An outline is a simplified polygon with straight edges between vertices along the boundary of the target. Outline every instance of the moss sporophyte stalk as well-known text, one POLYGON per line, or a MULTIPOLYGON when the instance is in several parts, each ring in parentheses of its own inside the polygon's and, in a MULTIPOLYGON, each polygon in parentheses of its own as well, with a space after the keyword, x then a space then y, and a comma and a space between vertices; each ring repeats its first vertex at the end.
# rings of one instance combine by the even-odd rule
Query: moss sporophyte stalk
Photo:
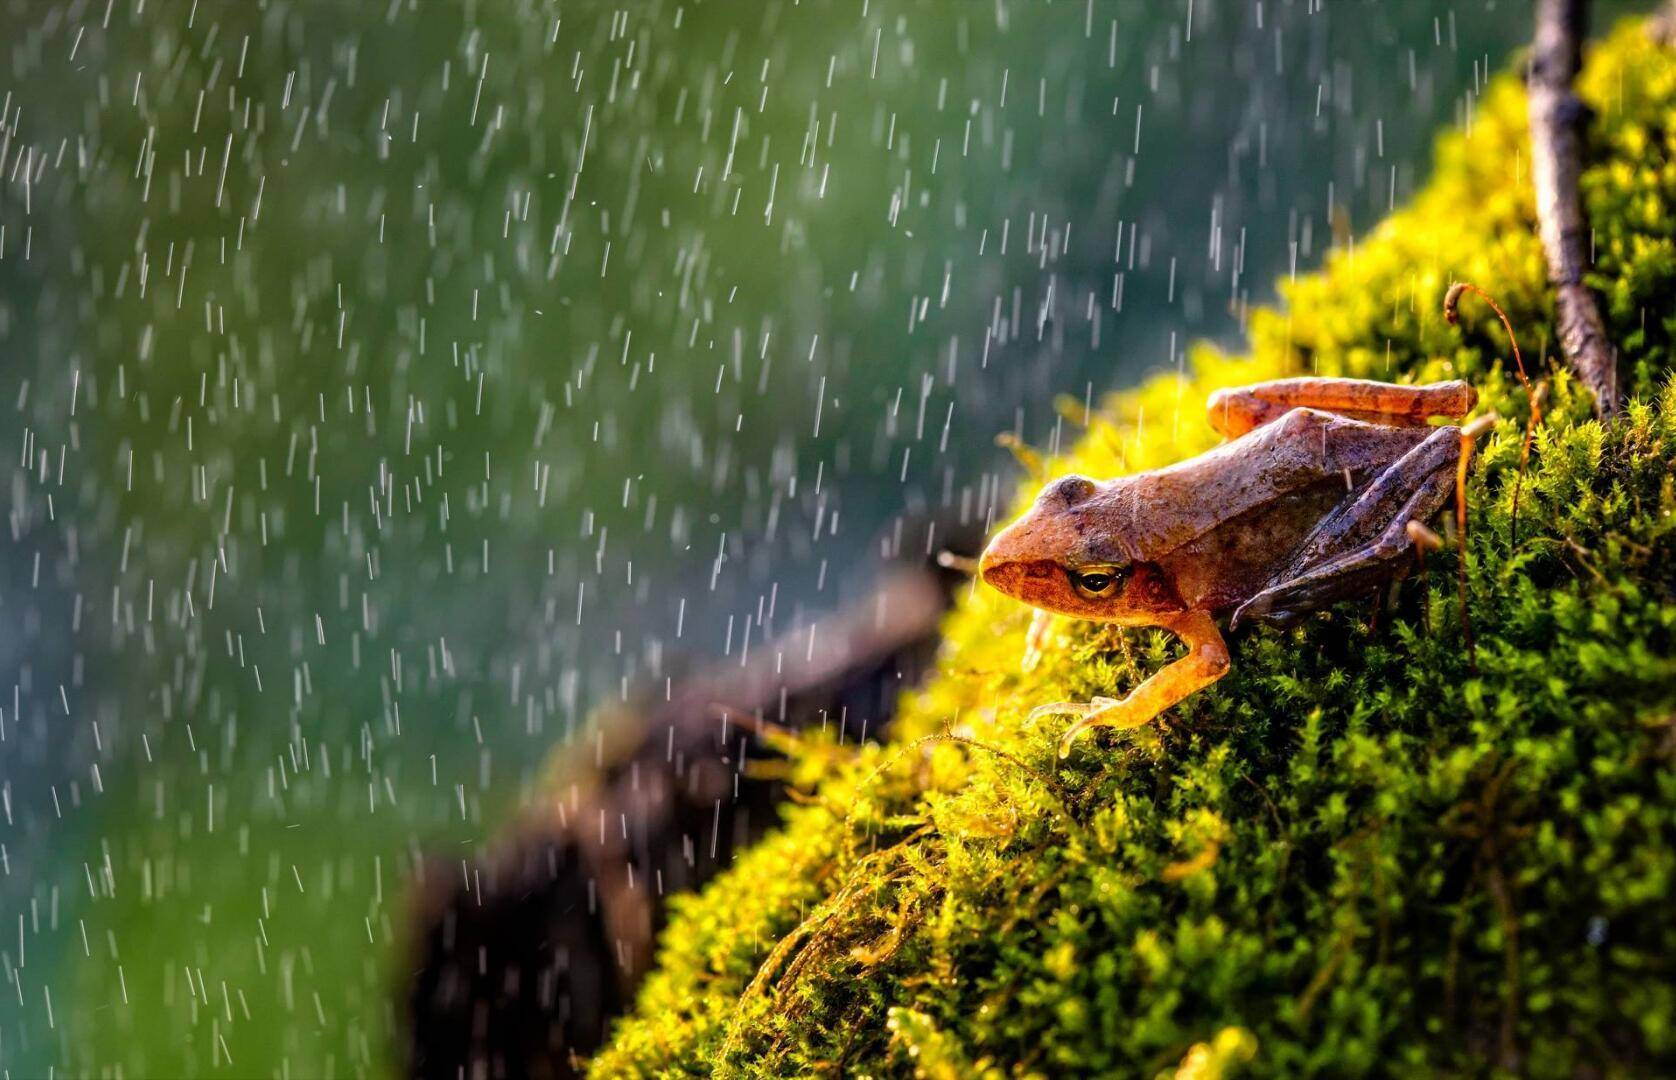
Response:
MULTIPOLYGON (((1127 477, 1205 452, 1218 435, 1189 412, 1223 388, 1300 376, 1373 379, 1413 386, 1463 380, 1501 421, 1480 437, 1467 480, 1467 528, 1437 551, 1375 612, 1362 600, 1339 601, 1287 628, 1255 627, 1231 636, 1228 674, 1142 726, 1092 732, 1061 760, 1062 716, 1030 715, 1043 702, 1119 696, 1179 657, 1173 635, 1075 620, 1053 623, 1033 669, 1020 668, 1030 609, 989 589, 974 590, 950 617, 938 674, 909 697, 888 743, 844 746, 810 733, 791 748, 791 773, 804 793, 777 831, 701 894, 679 900, 653 975, 593 1068, 595 1075, 916 1074, 928 1076, 1409 1074, 1654 1075, 1676 1066, 1676 656, 1676 54, 1627 25, 1592 49, 1577 88, 1593 110, 1581 187, 1595 242, 1591 284, 1619 356, 1627 405, 1609 425, 1593 420, 1589 395, 1548 354, 1556 337, 1528 172, 1524 90, 1511 74, 1491 83, 1470 129, 1441 137, 1433 177, 1411 203, 1317 273, 1280 285, 1281 303, 1253 314, 1248 356, 1198 348, 1187 371, 1111 397, 1051 476, 1127 477), (1483 284, 1535 351, 1522 359, 1547 404, 1523 385, 1494 311, 1466 303, 1447 321, 1437 300, 1455 280, 1483 284), (1477 638, 1469 660, 1461 614, 1477 638)), ((1019 491, 1021 512, 1042 486, 1036 477, 1019 491)))

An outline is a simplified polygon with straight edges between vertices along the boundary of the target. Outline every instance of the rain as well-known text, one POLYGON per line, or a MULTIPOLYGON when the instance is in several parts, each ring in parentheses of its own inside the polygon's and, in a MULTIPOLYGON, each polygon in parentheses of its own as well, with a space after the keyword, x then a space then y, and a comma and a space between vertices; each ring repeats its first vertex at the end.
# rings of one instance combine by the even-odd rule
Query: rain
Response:
MULTIPOLYGON (((1506 0, 1420 5, 1357 0, 566 2, 215 3, 202 0, 9 0, 0 52, 0 445, 6 514, 0 561, 0 1065, 5 1076, 382 1076, 402 1071, 413 1035, 406 992, 427 891, 473 893, 481 862, 542 799, 573 808, 639 709, 702 717, 728 762, 760 752, 747 724, 702 708, 724 686, 781 720, 791 698, 861 661, 884 664, 865 703, 832 715, 850 738, 875 738, 906 675, 881 657, 920 656, 958 574, 922 601, 890 575, 974 551, 1012 507, 1021 471, 1009 442, 1051 460, 1106 391, 1182 365, 1196 341, 1239 344, 1249 307, 1364 234, 1422 183, 1438 127, 1472 123, 1477 95, 1529 32, 1506 0)), ((726 782, 669 850, 693 888, 773 821, 726 782)), ((659 825, 600 817, 584 835, 659 825)), ((665 891, 642 862, 638 890, 665 891)))

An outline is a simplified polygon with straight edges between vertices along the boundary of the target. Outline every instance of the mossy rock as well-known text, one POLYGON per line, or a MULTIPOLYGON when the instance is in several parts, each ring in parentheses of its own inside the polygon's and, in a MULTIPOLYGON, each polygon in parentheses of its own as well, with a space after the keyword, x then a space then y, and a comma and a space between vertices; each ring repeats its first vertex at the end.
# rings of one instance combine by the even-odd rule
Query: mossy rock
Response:
POLYGON ((1166 635, 1063 622, 1038 670, 1019 670, 1028 610, 980 588, 950 618, 938 675, 908 698, 888 744, 854 748, 807 740, 792 755, 807 795, 776 832, 703 893, 677 901, 657 969, 594 1067, 596 1075, 1145 1075, 1242 1067, 1254 1075, 1491 1073, 1632 1076, 1676 1071, 1676 389, 1670 381, 1676 314, 1676 58, 1630 25, 1593 48, 1580 90, 1595 110, 1584 186, 1611 338, 1621 347, 1628 409, 1605 428, 1589 418, 1589 401, 1543 349, 1554 319, 1535 228, 1521 87, 1508 75, 1492 86, 1470 130, 1441 138, 1435 176, 1415 202, 1253 318, 1250 358, 1199 350, 1190 371, 1116 396, 1057 471, 1106 476, 1161 465, 1212 445, 1199 408, 1211 388, 1307 371, 1415 381, 1466 377, 1503 420, 1483 442, 1471 477, 1464 603, 1475 646, 1466 645, 1455 555, 1440 551, 1381 614, 1349 603, 1288 631, 1260 629, 1233 638, 1233 673, 1147 728, 1088 737, 1062 762, 1055 749, 1065 718, 1026 722, 1035 704, 1121 692, 1180 651, 1166 635), (1518 472, 1526 405, 1494 316, 1469 296, 1460 329, 1444 321, 1439 302, 1451 279, 1473 280, 1498 295, 1527 344, 1526 363, 1552 389, 1526 474, 1518 472))

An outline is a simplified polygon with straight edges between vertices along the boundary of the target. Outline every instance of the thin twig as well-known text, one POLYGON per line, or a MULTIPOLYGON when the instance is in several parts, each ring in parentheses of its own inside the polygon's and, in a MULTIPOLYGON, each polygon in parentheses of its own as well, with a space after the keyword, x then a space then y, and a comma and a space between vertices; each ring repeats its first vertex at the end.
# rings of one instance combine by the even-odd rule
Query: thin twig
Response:
POLYGON ((1528 79, 1529 113, 1533 155, 1532 168, 1540 235, 1555 297, 1558 335, 1565 360, 1594 396, 1596 415, 1610 418, 1618 409, 1616 358, 1594 296, 1582 280, 1593 244, 1579 189, 1587 109, 1574 91, 1573 82, 1581 64, 1581 42, 1586 26, 1587 0, 1538 0, 1528 79))

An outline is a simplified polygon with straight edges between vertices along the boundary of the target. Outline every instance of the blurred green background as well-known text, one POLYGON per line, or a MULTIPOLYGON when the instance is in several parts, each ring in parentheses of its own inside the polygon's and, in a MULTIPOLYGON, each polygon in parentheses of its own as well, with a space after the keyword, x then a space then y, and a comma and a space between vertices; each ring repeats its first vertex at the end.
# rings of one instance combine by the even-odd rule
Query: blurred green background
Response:
POLYGON ((0 559, 0 1062, 7 1075, 347 1076, 396 1070, 406 877, 421 852, 470 855, 569 743, 592 753, 588 710, 697 658, 729 655, 857 594, 885 556, 988 521, 1016 478, 999 432, 1051 451, 1064 433, 1056 396, 1080 402, 1180 359, 1194 338, 1237 340, 1244 306, 1367 228, 1422 180, 1436 126, 1471 121, 1476 91, 1530 33, 1527 4, 1353 0, 1060 0, 359 3, 0 0, 0 448, 9 460, 0 559))

